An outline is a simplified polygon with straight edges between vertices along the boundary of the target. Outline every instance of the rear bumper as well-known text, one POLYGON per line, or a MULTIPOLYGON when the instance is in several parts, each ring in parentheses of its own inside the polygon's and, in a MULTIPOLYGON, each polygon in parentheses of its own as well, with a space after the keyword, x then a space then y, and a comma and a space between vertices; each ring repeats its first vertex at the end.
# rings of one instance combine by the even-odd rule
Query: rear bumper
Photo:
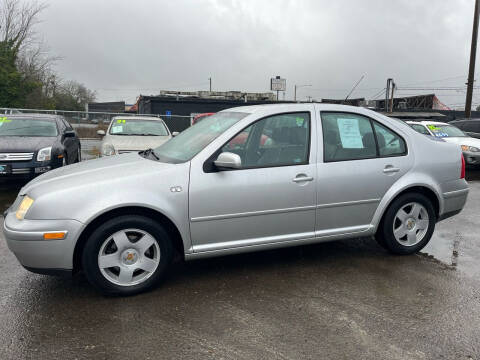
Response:
POLYGON ((438 220, 440 221, 455 215, 461 212, 466 202, 468 195, 469 191, 468 187, 466 188, 457 190, 443 193, 444 203, 443 211, 440 215, 438 220))
POLYGON ((21 221, 17 220, 13 212, 9 212, 5 218, 3 231, 8 247, 14 254, 20 263, 26 268, 35 272, 42 272, 52 271, 56 272, 73 269, 73 255, 76 241, 80 233, 83 228, 83 224, 75 220, 29 220, 25 219, 21 221), (42 235, 46 232, 54 232, 56 231, 66 231, 67 234, 64 240, 44 240, 42 235))

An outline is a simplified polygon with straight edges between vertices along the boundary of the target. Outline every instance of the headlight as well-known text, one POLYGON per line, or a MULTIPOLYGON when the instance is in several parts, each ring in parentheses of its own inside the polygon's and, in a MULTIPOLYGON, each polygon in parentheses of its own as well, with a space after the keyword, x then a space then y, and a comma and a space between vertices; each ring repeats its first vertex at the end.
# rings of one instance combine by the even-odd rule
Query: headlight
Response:
POLYGON ((37 161, 41 162, 46 161, 50 161, 51 159, 51 153, 52 147, 47 147, 39 150, 37 156, 37 161))
POLYGON ((462 145, 461 147, 462 151, 479 152, 480 150, 476 147, 466 145, 462 145))
POLYGON ((32 205, 34 201, 33 199, 25 195, 19 206, 16 212, 16 218, 20 220, 23 220, 27 212, 32 205))
POLYGON ((115 154, 115 150, 113 146, 114 145, 109 144, 105 144, 104 146, 103 144, 102 154, 106 156, 116 155, 115 154))

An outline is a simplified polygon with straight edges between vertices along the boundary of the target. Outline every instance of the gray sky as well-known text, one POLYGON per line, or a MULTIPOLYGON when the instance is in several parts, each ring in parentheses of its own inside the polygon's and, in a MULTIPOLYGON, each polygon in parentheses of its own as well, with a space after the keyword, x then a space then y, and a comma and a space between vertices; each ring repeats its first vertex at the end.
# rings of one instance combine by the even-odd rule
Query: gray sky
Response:
MULTIPOLYGON (((159 89, 186 90, 208 90, 208 77, 213 77, 213 90, 269 91, 269 78, 278 74, 287 79, 286 99, 293 98, 293 84, 312 84, 299 90, 299 98, 344 98, 357 80, 364 74, 364 79, 352 96, 371 98, 385 87, 386 77, 393 77, 399 87, 412 86, 439 87, 464 86, 467 76, 474 0, 295 0, 135 0, 50 0, 37 29, 53 53, 64 58, 56 66, 63 77, 81 82, 97 92, 99 101, 125 100, 132 103, 139 94, 156 94, 159 89)), ((436 93, 445 104, 462 106, 465 100, 464 92, 440 90, 403 90, 398 94, 436 93)), ((480 104, 480 92, 475 91, 473 103, 480 104)))

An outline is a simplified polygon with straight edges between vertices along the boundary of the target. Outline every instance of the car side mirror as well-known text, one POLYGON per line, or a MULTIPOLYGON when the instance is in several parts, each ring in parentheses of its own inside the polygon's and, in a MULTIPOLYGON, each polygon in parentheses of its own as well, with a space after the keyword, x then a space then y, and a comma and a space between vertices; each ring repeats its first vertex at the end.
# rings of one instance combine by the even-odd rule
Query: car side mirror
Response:
POLYGON ((241 159, 239 155, 234 153, 228 152, 222 152, 214 162, 214 164, 217 168, 236 169, 240 169, 242 166, 241 159))
POLYGON ((103 130, 97 130, 97 135, 101 136, 105 136, 105 131, 103 130))
POLYGON ((65 138, 70 137, 75 137, 76 135, 75 131, 71 130, 67 130, 66 132, 65 130, 64 136, 65 138))
POLYGON ((179 133, 178 131, 174 131, 173 133, 172 131, 172 137, 174 137, 180 134, 179 133))

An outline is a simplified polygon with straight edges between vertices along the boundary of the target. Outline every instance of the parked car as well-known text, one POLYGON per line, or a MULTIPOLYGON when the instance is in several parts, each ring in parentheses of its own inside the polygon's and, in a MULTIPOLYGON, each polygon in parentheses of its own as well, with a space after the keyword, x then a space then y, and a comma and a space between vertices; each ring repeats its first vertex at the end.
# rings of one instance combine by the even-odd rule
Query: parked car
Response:
POLYGON ((480 139, 480 119, 463 119, 461 120, 457 120, 449 122, 449 124, 456 126, 468 135, 472 137, 480 139))
POLYGON ((467 165, 476 166, 480 164, 480 139, 478 139, 471 137, 455 126, 450 123, 437 122, 431 121, 422 121, 418 122, 410 121, 406 121, 410 126, 417 131, 423 134, 438 137, 436 138, 441 138, 446 141, 460 145, 467 165))
POLYGON ((48 173, 28 183, 5 215, 4 233, 9 247, 23 266, 32 271, 43 273, 84 270, 88 281, 105 294, 133 294, 152 288, 163 278, 177 251, 186 260, 350 238, 375 235, 380 244, 394 254, 413 254, 423 248, 431 238, 436 222, 460 213, 468 194, 463 157, 457 145, 419 134, 405 123, 366 109, 339 105, 310 103, 239 107, 220 112, 187 129, 161 146, 153 150, 94 160, 48 173), (247 132, 249 139, 231 153, 229 142, 247 132), (272 141, 261 143, 262 136, 270 133, 272 141))
POLYGON ((120 117, 113 117, 106 133, 102 130, 97 131, 98 135, 103 136, 101 147, 101 156, 108 156, 132 152, 137 152, 151 148, 158 147, 173 137, 168 128, 162 119, 157 117, 135 116, 130 116, 120 117))
POLYGON ((62 116, 41 114, 11 114, 0 117, 0 177, 23 176, 34 176, 65 165, 81 161, 81 148, 80 141, 72 127, 62 116))
POLYGON ((193 125, 214 114, 216 113, 204 113, 198 114, 194 117, 192 121, 192 125, 193 125))

